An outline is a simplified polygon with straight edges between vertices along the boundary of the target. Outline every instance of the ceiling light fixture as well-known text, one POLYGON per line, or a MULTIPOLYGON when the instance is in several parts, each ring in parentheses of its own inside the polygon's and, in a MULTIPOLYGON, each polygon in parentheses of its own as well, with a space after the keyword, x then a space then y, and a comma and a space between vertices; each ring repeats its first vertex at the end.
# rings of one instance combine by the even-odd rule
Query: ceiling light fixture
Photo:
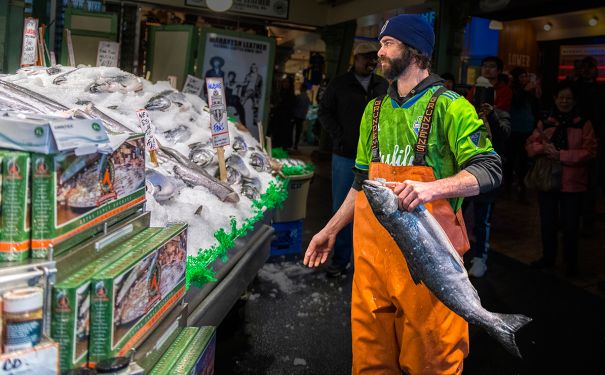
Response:
POLYGON ((233 0, 206 0, 206 4, 210 10, 217 12, 224 12, 228 10, 232 7, 233 3, 233 0))
POLYGON ((491 20, 489 24, 488 28, 492 30, 503 30, 504 26, 502 22, 500 21, 495 20, 491 20))
POLYGON ((596 26, 598 23, 598 18, 595 16, 593 16, 593 17, 589 19, 588 24, 592 27, 596 26))
POLYGON ((551 22, 548 22, 544 24, 543 28, 545 31, 549 31, 551 30, 553 25, 552 24, 551 22))

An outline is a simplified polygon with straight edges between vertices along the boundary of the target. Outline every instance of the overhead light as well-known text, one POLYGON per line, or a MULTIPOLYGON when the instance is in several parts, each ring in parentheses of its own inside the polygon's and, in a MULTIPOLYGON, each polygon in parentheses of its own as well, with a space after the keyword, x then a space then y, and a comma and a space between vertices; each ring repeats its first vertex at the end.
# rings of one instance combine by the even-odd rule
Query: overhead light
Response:
POLYGON ((224 12, 228 10, 232 7, 233 3, 233 0, 206 0, 206 4, 210 10, 217 12, 224 12))
POLYGON ((546 31, 550 31, 552 28, 552 23, 550 22, 548 22, 544 24, 543 29, 546 31))
POLYGON ((589 19, 588 24, 592 27, 596 26, 598 23, 598 18, 595 16, 593 16, 593 17, 589 19))
POLYGON ((488 27, 492 30, 503 30, 503 23, 500 21, 495 20, 491 20, 488 27))

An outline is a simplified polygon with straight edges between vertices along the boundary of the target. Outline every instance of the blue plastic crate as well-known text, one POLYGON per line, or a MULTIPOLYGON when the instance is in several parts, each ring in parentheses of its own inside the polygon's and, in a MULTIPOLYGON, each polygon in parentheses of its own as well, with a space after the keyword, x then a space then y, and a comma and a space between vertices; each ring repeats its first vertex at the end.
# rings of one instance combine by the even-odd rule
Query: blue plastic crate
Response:
POLYGON ((271 243, 271 256, 291 254, 301 254, 303 227, 303 220, 295 220, 297 221, 283 222, 279 222, 273 223, 274 233, 275 236, 271 243))

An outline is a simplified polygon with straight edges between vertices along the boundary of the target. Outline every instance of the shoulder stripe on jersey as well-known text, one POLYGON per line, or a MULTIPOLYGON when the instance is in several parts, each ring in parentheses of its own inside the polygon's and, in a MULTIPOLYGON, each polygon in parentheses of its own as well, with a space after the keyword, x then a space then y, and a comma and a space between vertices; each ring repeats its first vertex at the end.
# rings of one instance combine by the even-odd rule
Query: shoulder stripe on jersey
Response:
POLYGON ((369 170, 369 166, 367 165, 356 163, 355 162, 355 167, 360 170, 366 171, 369 170))

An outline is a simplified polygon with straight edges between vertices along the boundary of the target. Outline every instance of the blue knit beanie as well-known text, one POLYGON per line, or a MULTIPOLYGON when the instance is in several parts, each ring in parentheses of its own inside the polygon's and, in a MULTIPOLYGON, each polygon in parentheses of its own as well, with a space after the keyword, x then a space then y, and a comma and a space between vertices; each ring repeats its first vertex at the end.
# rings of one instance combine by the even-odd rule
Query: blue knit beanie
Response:
POLYGON ((422 16, 414 14, 401 14, 391 18, 383 25, 378 37, 379 40, 386 36, 390 36, 416 49, 426 56, 431 57, 433 50, 435 41, 435 37, 433 29, 430 25, 422 16))

